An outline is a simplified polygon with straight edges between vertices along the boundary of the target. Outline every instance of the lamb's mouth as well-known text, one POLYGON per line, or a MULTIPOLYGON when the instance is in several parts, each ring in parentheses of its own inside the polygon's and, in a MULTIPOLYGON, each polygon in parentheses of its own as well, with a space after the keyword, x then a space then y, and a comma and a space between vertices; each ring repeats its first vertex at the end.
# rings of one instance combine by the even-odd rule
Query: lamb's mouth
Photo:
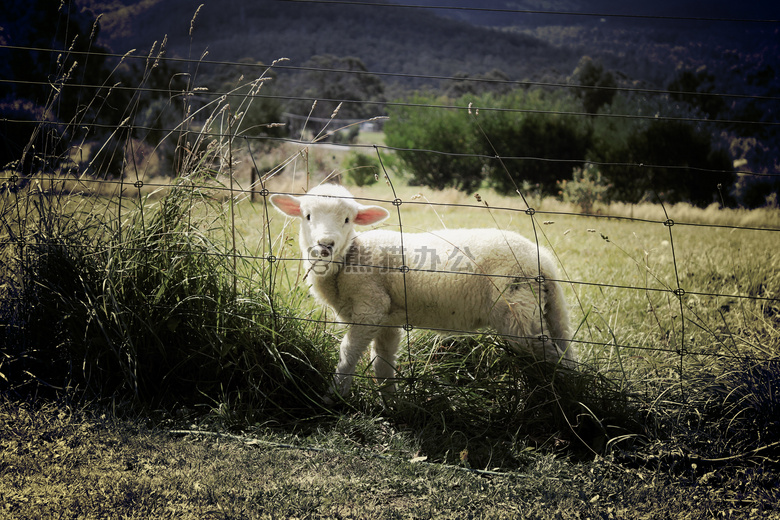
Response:
POLYGON ((309 267, 308 271, 313 273, 316 275, 322 275, 326 274, 329 270, 332 263, 332 257, 325 259, 314 257, 309 257, 308 259, 309 267))
POLYGON ((333 246, 330 244, 318 244, 309 248, 308 253, 309 271, 310 271, 317 275, 321 275, 325 274, 329 271, 331 263, 334 261, 335 253, 333 246))

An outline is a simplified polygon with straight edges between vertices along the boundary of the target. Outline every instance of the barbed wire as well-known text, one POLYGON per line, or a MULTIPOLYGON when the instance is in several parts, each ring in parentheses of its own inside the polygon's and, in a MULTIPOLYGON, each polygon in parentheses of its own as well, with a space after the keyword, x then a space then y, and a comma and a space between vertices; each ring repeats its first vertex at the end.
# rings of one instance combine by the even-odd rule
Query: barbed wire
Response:
MULTIPOLYGON (((449 152, 427 149, 394 147, 373 144, 369 145, 342 143, 327 143, 327 145, 348 148, 374 149, 395 152, 428 153, 453 157, 474 158, 512 162, 517 161, 528 161, 562 163, 566 163, 574 165, 589 164, 597 166, 618 166, 635 168, 654 169, 662 169, 696 172, 701 174, 712 173, 733 173, 737 175, 771 178, 780 177, 780 173, 754 172, 739 170, 720 170, 689 166, 597 161, 585 159, 561 159, 527 156, 497 156, 482 154, 449 152)), ((104 178, 89 179, 83 176, 77 177, 74 172, 73 176, 82 182, 95 182, 107 184, 113 183, 120 184, 140 183, 141 186, 148 186, 165 187, 170 185, 144 181, 140 179, 132 180, 115 180, 104 178)), ((320 144, 286 138, 277 138, 262 136, 241 136, 249 141, 278 141, 290 143, 304 147, 316 147, 320 144)), ((0 176, 0 181, 13 184, 20 180, 18 174, 5 172, 6 176, 0 176)), ((725 225, 720 227, 761 230, 776 230, 773 228, 756 228, 725 225)), ((64 180, 61 178, 38 175, 36 179, 49 181, 64 180)), ((229 134, 217 133, 209 133, 208 137, 215 138, 231 137, 229 134)), ((541 214, 560 215, 565 215, 570 213, 555 211, 540 211, 541 214)), ((148 131, 160 130, 152 127, 132 126, 136 129, 148 131)), ((719 227, 711 224, 684 223, 680 225, 705 226, 719 227)), ((0 119, 2 121, 26 123, 30 120, 8 120, 0 119)), ((187 130, 172 129, 163 131, 188 133, 187 130)), ((230 188, 209 186, 215 190, 227 190, 230 188)), ((110 129, 117 128, 109 125, 93 125, 110 129)), ((605 216, 609 218, 629 219, 627 217, 605 216)), ((587 215, 599 218, 604 216, 597 214, 587 215)), ((47 124, 49 121, 37 121, 38 124, 47 124)), ((251 188, 246 188, 241 191, 251 192, 251 188)), ((511 210, 513 208, 496 208, 511 210)), ((637 221, 642 219, 631 219, 637 221)))
MULTIPOLYGON (((734 224, 701 223, 667 219, 653 219, 622 215, 541 209, 533 208, 534 213, 539 215, 583 217, 596 219, 621 221, 650 224, 654 224, 726 229, 749 231, 780 232, 780 227, 763 227, 734 224)), ((143 188, 170 188, 176 186, 169 182, 151 181, 138 178, 98 178, 84 175, 58 176, 39 174, 32 179, 44 183, 51 184, 73 182, 80 184, 93 184, 123 186, 126 191, 137 190, 139 194, 143 188)), ((483 204, 472 204, 448 202, 404 200, 403 204, 445 208, 490 210, 527 214, 528 209, 503 206, 491 206, 487 207, 483 204)), ((233 188, 212 183, 206 184, 191 183, 193 188, 233 194, 234 197, 247 197, 253 193, 259 193, 259 185, 233 188)), ((11 173, 4 177, 0 175, 0 183, 4 182, 12 185, 22 180, 18 174, 11 173)), ((363 202, 391 204, 393 199, 358 197, 355 199, 363 202)), ((520 159, 525 160, 530 158, 511 158, 502 157, 502 160, 520 159)), ((293 195, 297 193, 280 191, 276 193, 293 195)), ((78 194, 78 190, 70 189, 74 194, 78 194)), ((122 197, 127 195, 119 194, 117 196, 122 197)), ((371 149, 377 145, 370 145, 371 149)))
MULTIPOLYGON (((714 298, 739 299, 770 302, 780 300, 776 298, 753 295, 726 293, 712 293, 682 289, 678 275, 675 288, 669 287, 655 287, 626 285, 565 279, 555 279, 550 281, 575 286, 586 286, 627 291, 651 292, 672 294, 679 299, 683 324, 686 320, 698 326, 696 322, 685 314, 693 312, 695 318, 699 318, 692 309, 683 305, 683 296, 702 296, 714 298)), ((681 361, 693 351, 682 343, 679 348, 630 343, 619 343, 615 338, 605 341, 590 340, 579 337, 571 340, 574 345, 596 347, 607 347, 639 352, 656 352, 680 355, 681 360, 680 373, 682 386, 684 369, 681 361)), ((447 329, 406 325, 406 332, 418 331, 456 336, 467 335, 488 338, 496 338, 506 341, 533 341, 537 337, 498 333, 493 331, 472 331, 460 329, 447 329)), ((224 257, 233 256, 244 260, 265 262, 269 266, 283 262, 302 263, 303 259, 299 257, 288 257, 276 256, 271 253, 267 255, 252 255, 244 253, 238 253, 206 251, 189 251, 188 254, 224 257)), ((364 325, 360 323, 326 318, 321 315, 315 318, 272 310, 273 320, 289 320, 305 322, 328 326, 341 326, 364 325)), ((478 273, 451 273, 447 271, 409 267, 407 272, 435 272, 443 274, 458 274, 472 276, 480 276, 503 277, 500 275, 489 275, 478 273)), ((721 359, 742 359, 742 355, 719 352, 697 352, 696 355, 721 359)), ((138 247, 129 242, 124 244, 119 244, 118 248, 127 252, 145 252, 149 247, 138 247)), ((45 245, 90 249, 86 244, 76 244, 49 240, 45 245)), ((155 253, 181 255, 182 251, 177 249, 156 248, 155 253)), ((36 247, 35 239, 30 240, 22 236, 21 247, 36 247)), ((412 383, 419 378, 397 375, 394 380, 412 383)), ((361 266, 373 269, 384 269, 383 265, 361 264, 361 266)), ((516 208, 499 208, 503 211, 526 212, 516 208)), ((358 200, 382 201, 389 202, 389 200, 372 198, 368 199, 363 198, 358 200)), ((668 225, 671 237, 671 227, 667 221, 648 221, 668 225)), ((756 361, 772 359, 755 357, 756 361)), ((271 314, 262 311, 258 316, 271 314)), ((504 278, 519 278, 516 276, 504 276, 504 278)), ((187 311, 178 311, 183 317, 187 311)), ((166 183, 160 183, 161 186, 172 186, 166 183)), ((168 310, 163 305, 159 307, 164 310, 168 310)), ((465 205, 469 207, 480 207, 482 206, 465 205)), ((95 250, 90 250, 91 254, 95 254, 95 250)), ((535 277, 525 277, 531 280, 535 277)))
MULTIPOLYGON (((576 280, 565 278, 549 278, 550 281, 577 286, 595 287, 605 289, 636 290, 644 292, 667 293, 677 295, 700 296, 718 298, 745 299, 763 301, 779 301, 776 297, 730 293, 716 293, 682 289, 678 279, 674 288, 670 286, 662 287, 637 286, 599 282, 576 280)), ((441 273, 447 275, 463 275, 512 280, 519 279, 534 281, 538 277, 527 275, 509 275, 464 271, 452 271, 437 269, 428 269, 407 265, 400 266, 396 268, 378 264, 350 262, 349 266, 357 269, 430 273, 441 273)), ((264 255, 241 253, 229 253, 205 251, 197 251, 192 253, 207 256, 235 256, 241 260, 262 261, 272 263, 283 262, 303 263, 305 260, 299 256, 290 257, 278 256, 271 253, 264 255)), ((771 232, 780 232, 780 228, 758 228, 731 226, 721 226, 709 224, 700 224, 701 227, 709 227, 771 232)), ((667 227, 671 227, 668 221, 641 219, 603 215, 607 219, 621 219, 631 221, 663 225, 667 227)), ((427 202, 422 204, 427 205, 485 209, 484 206, 464 205, 427 202)), ((356 197, 356 200, 391 204, 394 200, 356 197)), ((491 207, 492 210, 525 214, 525 209, 491 207)), ((55 240, 47 240, 47 244, 87 248, 87 245, 71 244, 64 242, 60 243, 55 240)), ((121 244, 122 249, 131 252, 142 252, 146 250, 142 247, 135 247, 129 244, 121 244)), ((169 254, 181 253, 181 250, 160 248, 158 252, 169 254)), ((585 218, 595 217, 597 215, 585 215, 577 213, 566 213, 566 215, 585 218)), ((33 240, 22 240, 20 244, 33 246, 37 243, 33 240)), ((155 183, 156 187, 173 187, 173 184, 155 183)), ((405 204, 414 204, 414 201, 403 201, 399 206, 405 204)), ((673 225, 691 225, 676 221, 673 225)), ((544 214, 544 211, 536 210, 537 214, 544 214)), ((201 186, 212 190, 213 186, 201 186)), ((272 192, 277 193, 291 194, 287 192, 272 192)))

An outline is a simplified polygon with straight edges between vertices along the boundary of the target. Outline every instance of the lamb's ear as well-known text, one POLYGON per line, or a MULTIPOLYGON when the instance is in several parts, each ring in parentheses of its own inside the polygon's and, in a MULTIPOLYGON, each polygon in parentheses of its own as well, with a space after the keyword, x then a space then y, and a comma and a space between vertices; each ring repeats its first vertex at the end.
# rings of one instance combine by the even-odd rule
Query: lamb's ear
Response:
POLYGON ((275 208, 286 215, 293 217, 302 217, 300 206, 301 204, 300 200, 296 197, 290 195, 280 194, 275 194, 270 196, 270 201, 275 208))
POLYGON ((377 206, 361 206, 354 220, 355 225, 369 225, 377 223, 389 217, 389 212, 384 208, 377 206))

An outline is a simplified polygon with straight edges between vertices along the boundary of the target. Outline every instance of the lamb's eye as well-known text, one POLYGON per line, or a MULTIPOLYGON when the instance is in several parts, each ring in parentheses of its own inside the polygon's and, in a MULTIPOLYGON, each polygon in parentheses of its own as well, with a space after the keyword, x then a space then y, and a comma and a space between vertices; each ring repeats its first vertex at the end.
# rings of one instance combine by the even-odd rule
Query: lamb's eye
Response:
POLYGON ((307 213, 306 218, 309 222, 311 220, 311 216, 312 215, 308 214, 307 213))
POLYGON ((350 220, 348 216, 345 220, 345 224, 348 224, 350 220))

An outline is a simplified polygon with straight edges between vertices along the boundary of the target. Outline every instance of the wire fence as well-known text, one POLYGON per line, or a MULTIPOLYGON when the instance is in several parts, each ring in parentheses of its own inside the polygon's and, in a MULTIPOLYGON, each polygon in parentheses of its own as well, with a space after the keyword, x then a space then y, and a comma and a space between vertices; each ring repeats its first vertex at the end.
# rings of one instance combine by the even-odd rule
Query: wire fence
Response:
MULTIPOLYGON (((579 84, 343 70, 293 65, 281 61, 270 66, 229 61, 164 57, 162 53, 114 53, 2 44, 0 50, 48 55, 54 61, 106 59, 115 71, 123 64, 138 62, 153 70, 161 60, 190 70, 211 65, 259 72, 246 91, 201 88, 192 74, 178 87, 149 86, 143 77, 134 85, 123 84, 110 77, 97 81, 64 71, 36 79, 0 78, 9 89, 50 88, 52 97, 25 117, 7 113, 0 122, 9 134, 22 124, 38 127, 22 149, 23 155, 0 173, 6 216, 25 189, 58 190, 64 197, 79 201, 98 193, 124 208, 126 200, 138 200, 153 190, 169 190, 176 182, 150 167, 134 164, 134 149, 153 133, 178 140, 175 164, 189 160, 198 164, 213 153, 207 176, 191 178, 192 188, 203 189, 226 201, 233 219, 235 207, 260 197, 250 213, 262 220, 263 236, 253 244, 238 249, 235 236, 241 224, 231 221, 232 244, 221 254, 238 260, 263 264, 266 272, 298 268, 303 261, 286 241, 270 242, 271 232, 295 236, 266 206, 272 193, 300 193, 300 184, 312 185, 339 171, 323 172, 304 165, 302 176, 295 177, 296 161, 305 161, 317 153, 359 152, 376 158, 381 167, 379 188, 359 191, 358 201, 396 208, 393 227, 403 234, 411 227, 437 227, 434 219, 421 224, 419 214, 462 213, 482 222, 501 219, 503 229, 522 228, 538 246, 550 247, 563 267, 559 283, 564 284, 576 314, 574 343, 589 351, 619 350, 638 357, 659 353, 678 357, 681 382, 687 358, 739 359, 745 356, 741 348, 725 347, 728 342, 745 345, 765 344, 752 352, 761 361, 777 357, 780 278, 777 274, 780 227, 777 210, 767 209, 754 224, 748 213, 725 209, 701 211, 664 204, 659 196, 653 207, 600 205, 598 212, 585 213, 537 195, 519 179, 510 179, 516 188, 510 196, 486 195, 474 202, 423 200, 395 191, 405 180, 381 163, 385 154, 437 155, 503 165, 520 161, 603 167, 694 172, 704 182, 708 174, 719 173, 777 179, 777 171, 714 169, 671 163, 663 164, 525 155, 516 156, 443 149, 391 146, 381 143, 329 142, 337 131, 380 118, 340 120, 336 110, 329 119, 293 113, 304 125, 320 125, 311 138, 237 130, 237 113, 244 105, 258 100, 373 106, 379 115, 389 107, 469 112, 476 107, 447 103, 322 98, 263 92, 268 70, 291 73, 312 72, 330 78, 367 73, 386 80, 462 81, 511 87, 573 91, 579 84), (104 174, 100 160, 79 160, 84 148, 112 147, 124 166, 119 174, 104 174), (118 125, 102 122, 97 114, 118 92, 130 98, 118 125), (753 305, 740 321, 761 320, 761 325, 742 335, 725 316, 736 301, 753 305), (70 120, 58 120, 58 97, 65 91, 75 93, 85 110, 75 112, 70 120), (159 113, 140 121, 137 111, 138 97, 146 95, 165 99, 159 113), (693 254, 692 248, 706 248, 710 242, 742 256, 728 265, 707 265, 728 260, 728 252, 693 254), (60 152, 56 143, 36 141, 48 125, 58 126, 64 147, 60 152), (645 326, 643 338, 631 333, 632 320, 656 321, 665 338, 645 326), (53 166, 27 168, 25 160, 36 156, 64 158, 53 166), (275 164, 260 167, 276 147, 295 147, 275 164), (573 228, 578 235, 575 253, 567 253, 567 235, 573 228), (180 111, 183 119, 172 124, 162 111, 180 111), (625 271, 641 272, 645 283, 632 283, 625 271), (620 316, 620 300, 633 307, 624 318, 620 316), (563 220, 570 231, 557 232, 555 220, 563 220), (649 255, 664 259, 660 265, 650 265, 649 255), (239 107, 230 107, 226 99, 241 98, 239 107), (245 165, 238 175, 239 153, 245 165)), ((613 113, 480 105, 479 112, 591 119, 670 121, 715 128, 727 125, 748 125, 768 134, 776 133, 779 121, 704 117, 700 115, 613 113)), ((630 86, 594 86, 589 89, 663 98, 675 95, 780 103, 780 97, 741 92, 676 91, 630 86)), ((611 13, 569 13, 521 10, 498 11, 602 17, 647 18, 611 13)), ((402 273, 434 271, 444 276, 456 274, 409 263, 407 255, 399 269, 402 273)), ((700 22, 778 24, 779 20, 697 18, 700 22)), ((333 319, 281 314, 274 318, 345 325, 333 319)), ((380 10, 389 6, 365 2, 313 2, 321 4, 359 5, 380 10)), ((145 155, 154 156, 158 143, 146 143, 145 155)), ((685 21, 691 18, 655 16, 651 19, 685 21)), ((416 324, 406 321, 407 342, 416 324)), ((470 330, 445 330, 447 334, 474 333, 470 330)), ((267 128, 275 127, 283 121, 266 121, 267 128)), ((35 241, 35 237, 22 235, 18 240, 35 241)), ((404 5, 415 10, 426 6, 404 5)))

